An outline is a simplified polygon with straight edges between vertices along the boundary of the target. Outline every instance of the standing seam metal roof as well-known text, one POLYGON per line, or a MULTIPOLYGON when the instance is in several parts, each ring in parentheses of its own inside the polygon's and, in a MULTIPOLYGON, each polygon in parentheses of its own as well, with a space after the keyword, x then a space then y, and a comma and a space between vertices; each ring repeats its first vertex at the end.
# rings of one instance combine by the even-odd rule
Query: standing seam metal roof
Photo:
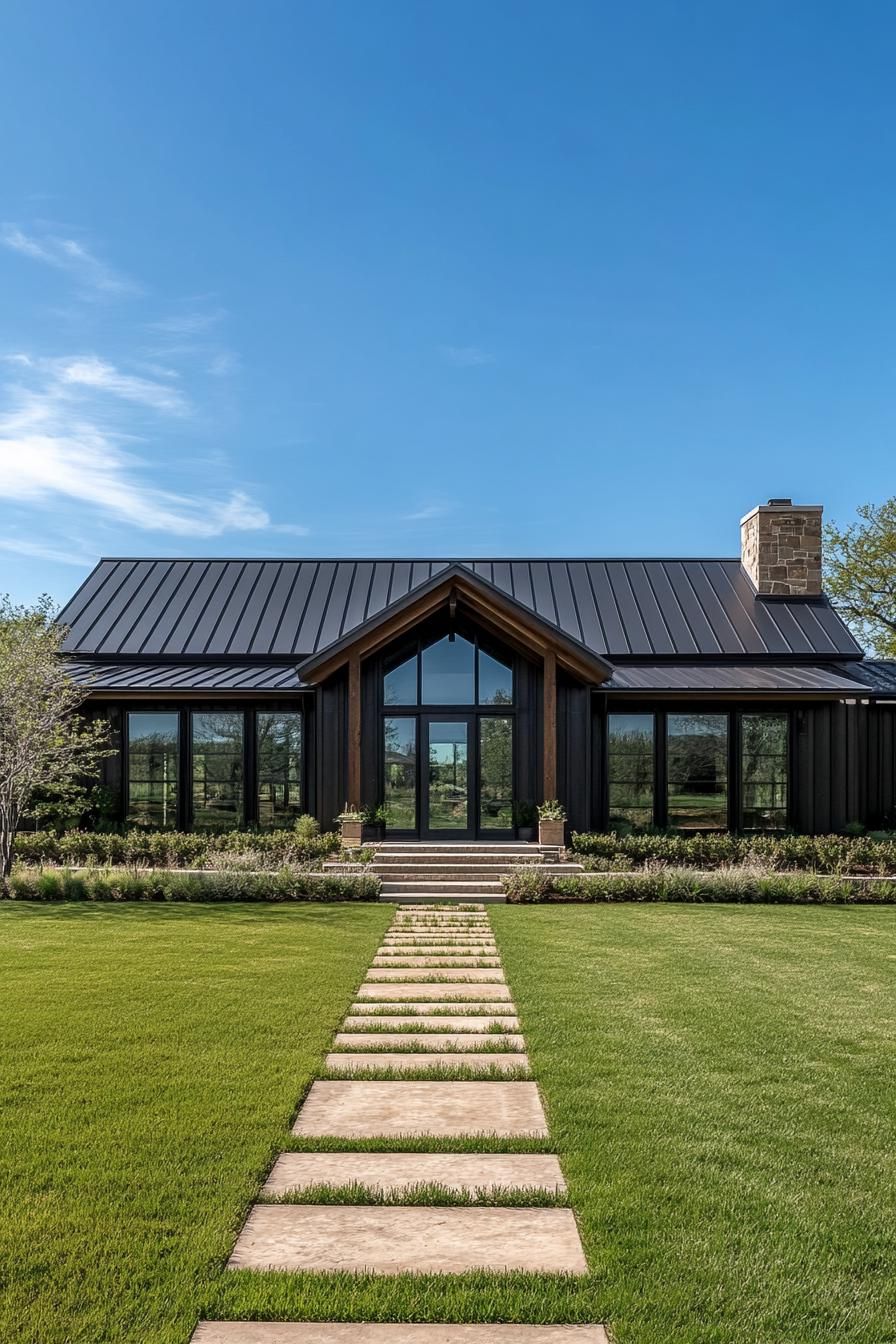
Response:
POLYGON ((59 616, 71 628, 65 649, 73 654, 136 658, 307 658, 321 651, 451 565, 459 563, 601 657, 861 657, 861 650, 827 600, 759 599, 738 559, 525 559, 478 560, 102 559, 59 616))

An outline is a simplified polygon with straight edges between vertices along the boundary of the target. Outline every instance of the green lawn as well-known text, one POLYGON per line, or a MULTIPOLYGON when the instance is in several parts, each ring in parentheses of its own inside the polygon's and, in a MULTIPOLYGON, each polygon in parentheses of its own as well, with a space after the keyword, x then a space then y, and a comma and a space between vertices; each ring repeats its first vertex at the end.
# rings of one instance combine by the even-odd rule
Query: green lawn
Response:
MULTIPOLYGON (((44 1344, 185 1344, 197 1315, 339 1319, 610 1320, 618 1344, 889 1344, 896 1340, 896 1006, 896 910, 742 907, 611 906, 498 908, 493 919, 594 1272, 583 1281, 515 1275, 375 1279, 356 1276, 232 1273, 222 1268, 243 1214, 277 1148, 353 1146, 287 1139, 287 1124, 391 915, 387 907, 7 906, 0 908, 4 1218, 0 1225, 0 1272, 4 1275, 0 1338, 44 1344)), ((542 1141, 491 1141, 490 1149, 539 1150, 542 1141)), ((367 1141, 363 1148, 427 1148, 434 1144, 367 1141)), ((462 1150, 483 1145, 461 1140, 434 1146, 462 1150)))
POLYGON ((388 907, 336 905, 266 906, 7 905, 0 907, 0 1095, 3 1155, 0 1170, 0 1339, 21 1344, 184 1344, 266 1169, 391 916, 388 907))
POLYGON ((896 911, 818 908, 621 906, 494 911, 499 941, 585 1240, 598 1315, 611 1321, 618 1344, 884 1344, 896 1335, 896 911))

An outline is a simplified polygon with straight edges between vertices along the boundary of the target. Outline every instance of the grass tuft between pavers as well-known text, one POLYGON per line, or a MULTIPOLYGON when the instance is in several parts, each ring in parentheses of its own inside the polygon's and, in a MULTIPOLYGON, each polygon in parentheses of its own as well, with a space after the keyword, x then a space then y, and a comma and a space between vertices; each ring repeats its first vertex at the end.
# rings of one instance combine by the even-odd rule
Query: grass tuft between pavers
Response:
POLYGON ((566 1192, 548 1190, 538 1187, 485 1187, 473 1190, 459 1190, 433 1184, 420 1184, 395 1191, 357 1184, 340 1186, 314 1185, 279 1195, 261 1194, 258 1201, 264 1203, 407 1206, 486 1207, 568 1207, 569 1201, 566 1192))

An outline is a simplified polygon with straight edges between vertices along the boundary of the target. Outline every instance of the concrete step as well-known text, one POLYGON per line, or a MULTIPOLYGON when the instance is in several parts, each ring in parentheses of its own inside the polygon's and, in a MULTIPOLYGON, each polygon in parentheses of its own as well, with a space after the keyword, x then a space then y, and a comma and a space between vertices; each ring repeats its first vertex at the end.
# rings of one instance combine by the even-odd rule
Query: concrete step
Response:
MULTIPOLYGON (((514 871, 514 865, 498 862, 491 865, 475 864, 439 864, 419 863, 381 864, 374 862, 369 869, 382 879, 405 879, 417 876, 435 879, 444 878, 459 880, 473 880, 477 879, 494 880, 506 873, 514 871)), ((554 866, 550 871, 554 874, 554 866)))
MULTIPOLYGON (((405 893, 401 891, 389 894, 381 893, 379 897, 380 902, 392 903, 400 905, 411 902, 415 903, 429 900, 435 903, 446 900, 445 895, 433 894, 414 889, 405 893)), ((488 894, 478 897, 487 904, 505 903, 506 899, 503 893, 488 894)), ((463 901, 467 898, 458 896, 457 901, 463 901)))
POLYGON ((452 896, 466 895, 475 896, 500 893, 502 889, 500 881, 427 880, 421 880, 416 876, 403 881, 390 880, 382 882, 382 891, 404 894, 410 891, 426 894, 452 896))

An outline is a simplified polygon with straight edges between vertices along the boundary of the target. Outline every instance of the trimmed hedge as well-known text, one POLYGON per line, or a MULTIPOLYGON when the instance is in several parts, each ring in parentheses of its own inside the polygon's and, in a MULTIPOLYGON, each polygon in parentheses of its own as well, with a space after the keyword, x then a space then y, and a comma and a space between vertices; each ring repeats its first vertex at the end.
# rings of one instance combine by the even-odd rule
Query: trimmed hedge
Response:
POLYGON ((211 873, 141 872, 94 869, 80 872, 52 869, 16 869, 10 879, 10 900, 52 901, 235 902, 376 901, 380 891, 379 878, 367 875, 314 875, 306 871, 284 868, 279 871, 257 873, 224 871, 211 873))
POLYGON ((821 904, 896 904, 896 881, 840 878, 808 873, 770 873, 746 869, 706 872, 683 868, 654 869, 648 872, 591 874, 563 877, 551 875, 549 868, 520 868, 505 877, 502 883, 508 901, 516 903, 569 902, 592 903, 637 902, 821 904))
POLYGON ((233 831, 218 833, 131 830, 121 834, 72 831, 59 835, 49 832, 19 832, 15 845, 16 861, 25 864, 51 864, 72 866, 109 865, 150 868, 192 868, 215 867, 235 858, 245 860, 248 866, 259 869, 278 869, 284 866, 305 865, 325 858, 340 849, 340 837, 334 832, 310 836, 298 835, 294 829, 263 832, 233 831))
POLYGON ((838 835, 739 836, 728 834, 666 835, 635 835, 619 836, 612 833, 573 833, 571 848, 594 869, 624 868, 628 870, 652 863, 666 863, 673 866, 709 869, 736 864, 757 864, 777 870, 803 870, 829 874, 866 873, 882 876, 896 875, 896 839, 875 839, 868 836, 854 837, 838 835))

